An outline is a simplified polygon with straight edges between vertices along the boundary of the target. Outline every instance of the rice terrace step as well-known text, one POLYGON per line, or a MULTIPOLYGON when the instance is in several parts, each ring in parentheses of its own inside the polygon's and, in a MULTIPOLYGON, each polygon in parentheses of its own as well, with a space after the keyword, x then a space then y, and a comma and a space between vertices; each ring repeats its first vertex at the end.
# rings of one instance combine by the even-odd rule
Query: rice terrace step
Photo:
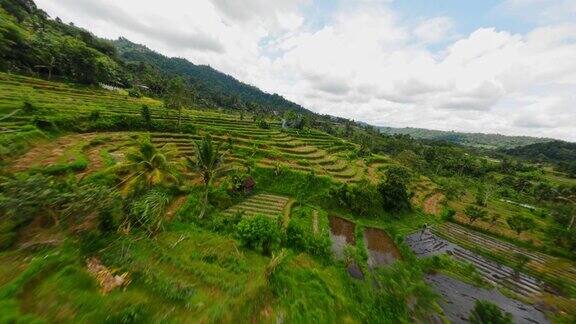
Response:
POLYGON ((233 215, 239 212, 247 216, 262 215, 270 217, 277 217, 284 214, 284 210, 288 204, 290 198, 271 194, 257 194, 230 208, 224 212, 224 214, 233 215))

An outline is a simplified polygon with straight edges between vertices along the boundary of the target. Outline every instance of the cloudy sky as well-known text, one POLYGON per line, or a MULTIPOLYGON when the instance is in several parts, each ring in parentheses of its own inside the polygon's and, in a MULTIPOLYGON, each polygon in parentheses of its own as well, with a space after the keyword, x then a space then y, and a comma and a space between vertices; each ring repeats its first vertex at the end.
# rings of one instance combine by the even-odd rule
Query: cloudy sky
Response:
POLYGON ((576 141, 576 1, 570 0, 214 0, 36 0, 37 5, 51 15, 86 28, 101 37, 114 38, 122 36, 167 55, 183 57, 197 64, 206 64, 269 92, 275 92, 316 112, 346 117, 377 125, 401 127, 407 126, 437 129, 553 137, 576 141))

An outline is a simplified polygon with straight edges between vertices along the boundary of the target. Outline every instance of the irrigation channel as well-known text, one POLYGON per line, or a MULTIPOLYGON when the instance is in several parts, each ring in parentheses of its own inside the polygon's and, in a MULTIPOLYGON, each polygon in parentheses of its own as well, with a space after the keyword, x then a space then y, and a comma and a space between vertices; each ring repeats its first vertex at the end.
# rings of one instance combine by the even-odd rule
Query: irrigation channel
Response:
MULTIPOLYGON (((540 294, 546 289, 544 284, 537 279, 485 258, 477 254, 445 240, 426 230, 407 236, 406 242, 418 257, 426 257, 446 253, 461 261, 468 262, 475 266, 482 277, 488 282, 496 286, 504 287, 524 297, 529 297, 540 294)), ((515 323, 549 323, 544 314, 533 306, 505 296, 496 289, 479 288, 452 278, 438 274, 427 275, 426 280, 438 290, 444 298, 441 305, 448 317, 455 322, 461 322, 468 318, 470 312, 474 307, 476 300, 488 300, 494 302, 505 311, 513 315, 515 323)))
MULTIPOLYGON (((368 265, 370 269, 388 265, 401 257, 399 252, 393 241, 384 230, 373 228, 366 228, 364 231, 364 241, 368 254, 368 265)), ((348 245, 355 246, 356 242, 355 232, 356 224, 338 216, 330 215, 329 218, 331 246, 332 251, 337 259, 344 259, 345 255, 344 249, 348 245)), ((348 265, 347 270, 352 277, 363 280, 364 276, 357 263, 353 262, 348 265)))

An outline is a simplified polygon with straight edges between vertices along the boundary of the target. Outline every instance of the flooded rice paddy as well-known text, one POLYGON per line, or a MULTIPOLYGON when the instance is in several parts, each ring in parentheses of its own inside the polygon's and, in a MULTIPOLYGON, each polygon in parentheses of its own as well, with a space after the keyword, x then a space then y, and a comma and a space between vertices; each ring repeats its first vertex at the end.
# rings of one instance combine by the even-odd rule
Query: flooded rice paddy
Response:
POLYGON ((331 248, 336 258, 340 259, 344 259, 344 250, 346 245, 355 246, 355 225, 354 223, 343 218, 331 215, 329 218, 330 234, 330 238, 332 243, 331 248))
POLYGON ((505 296, 496 289, 490 289, 479 288, 441 274, 426 275, 426 281, 435 288, 442 297, 440 304, 448 318, 454 323, 460 323, 467 322, 470 313, 473 309, 477 300, 488 300, 497 305, 504 311, 512 314, 514 323, 549 323, 543 312, 530 305, 505 296))
MULTIPOLYGON (((414 233, 406 238, 406 242, 418 257, 431 256, 446 253, 459 260, 471 263, 485 280, 495 286, 505 287, 519 295, 526 297, 537 295, 546 289, 542 282, 530 276, 516 271, 511 268, 485 258, 475 253, 443 239, 428 231, 414 233)), ((505 296, 496 289, 488 289, 480 288, 440 274, 427 275, 426 279, 443 297, 441 305, 450 320, 458 323, 465 322, 474 306, 476 300, 487 300, 496 304, 503 310, 512 314, 514 318, 514 323, 549 323, 544 314, 533 306, 505 296)))
POLYGON ((400 252, 399 251, 391 237, 383 230, 375 228, 366 228, 364 232, 364 239, 368 254, 368 266, 371 268, 388 265, 401 258, 400 252))
MULTIPOLYGON (((368 254, 368 267, 371 269, 382 266, 388 265, 400 258, 400 254, 394 242, 386 232, 380 229, 374 228, 366 228, 364 231, 364 241, 368 254)), ((356 224, 343 218, 332 215, 329 218, 331 246, 332 251, 336 258, 341 260, 345 257, 344 252, 346 245, 356 246, 356 235, 355 237, 356 224)), ((347 270, 350 276, 357 279, 363 279, 364 275, 358 264, 353 262, 347 266, 347 270)))

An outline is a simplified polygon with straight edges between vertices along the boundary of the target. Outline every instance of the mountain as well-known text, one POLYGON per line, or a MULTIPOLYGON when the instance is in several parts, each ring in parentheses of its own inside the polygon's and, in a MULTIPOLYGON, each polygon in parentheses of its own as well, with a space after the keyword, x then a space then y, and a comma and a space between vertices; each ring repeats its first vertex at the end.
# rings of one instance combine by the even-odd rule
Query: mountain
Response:
POLYGON ((280 95, 266 93, 254 86, 246 84, 230 76, 205 65, 197 65, 183 58, 171 58, 150 50, 146 46, 134 43, 125 38, 120 38, 113 42, 123 60, 133 67, 132 72, 146 83, 153 83, 156 78, 152 79, 146 77, 146 73, 150 73, 141 65, 145 64, 152 67, 167 77, 183 77, 188 84, 193 88, 193 92, 197 99, 205 104, 233 108, 246 108, 250 110, 260 109, 281 111, 294 110, 303 113, 312 113, 299 105, 285 99, 280 95))
POLYGON ((277 94, 269 94, 205 65, 198 65, 181 58, 170 58, 123 38, 113 41, 102 39, 83 29, 71 24, 65 24, 58 18, 52 19, 31 0, 0 0, 0 71, 15 73, 84 84, 95 84, 102 83, 124 88, 132 88, 141 91, 152 97, 163 98, 172 79, 181 78, 185 84, 190 103, 195 106, 210 108, 242 109, 257 113, 283 112, 289 110, 307 114, 311 112, 277 94))
POLYGON ((445 131, 416 128, 409 128, 378 127, 381 133, 392 135, 399 134, 409 135, 414 138, 421 139, 444 141, 466 146, 491 149, 506 149, 528 145, 538 143, 545 143, 553 141, 553 139, 524 136, 510 136, 498 134, 473 133, 469 133, 450 131, 445 131))

